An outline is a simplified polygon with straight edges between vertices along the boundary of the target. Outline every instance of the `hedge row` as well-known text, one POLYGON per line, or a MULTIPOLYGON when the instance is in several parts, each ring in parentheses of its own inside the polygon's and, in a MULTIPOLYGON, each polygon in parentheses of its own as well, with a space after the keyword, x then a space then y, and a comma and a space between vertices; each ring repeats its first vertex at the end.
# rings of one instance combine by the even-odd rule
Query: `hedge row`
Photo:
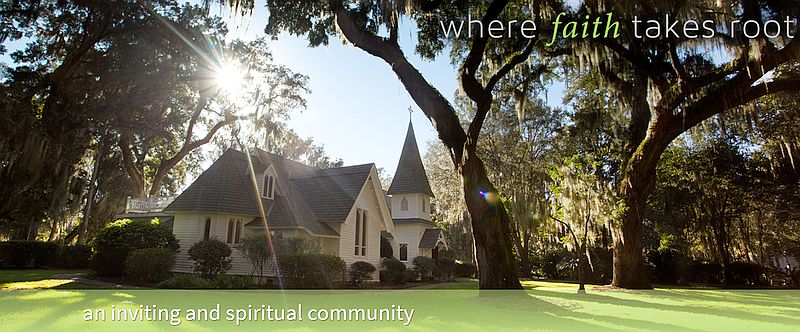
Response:
POLYGON ((36 241, 22 241, 14 240, 10 241, 0 242, 0 268, 36 268, 47 267, 70 268, 87 268, 89 264, 89 260, 91 256, 91 247, 84 245, 77 245, 61 246, 56 243, 36 241))

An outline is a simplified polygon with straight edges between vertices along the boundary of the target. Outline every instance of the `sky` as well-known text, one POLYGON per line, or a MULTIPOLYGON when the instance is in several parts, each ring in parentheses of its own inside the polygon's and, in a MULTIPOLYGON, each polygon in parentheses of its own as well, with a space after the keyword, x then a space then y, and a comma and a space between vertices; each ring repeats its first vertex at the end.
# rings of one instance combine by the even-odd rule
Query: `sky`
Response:
MULTIPOLYGON (((316 142, 323 144, 330 156, 343 159, 345 165, 372 163, 384 168, 390 174, 394 174, 399 158, 409 119, 409 106, 413 111, 411 117, 420 151, 424 158, 429 143, 438 139, 435 131, 430 122, 417 107, 387 63, 351 45, 341 43, 334 37, 327 47, 310 48, 304 38, 282 34, 272 45, 274 60, 310 77, 311 92, 308 96, 308 109, 292 117, 290 124, 302 137, 313 137, 316 142)), ((400 45, 409 60, 433 86, 452 102, 457 86, 457 68, 451 65, 447 51, 433 61, 423 60, 413 52, 416 42, 414 27, 407 20, 401 24, 400 45)), ((231 31, 229 38, 252 38, 264 32, 266 12, 262 1, 258 1, 251 18, 233 19, 226 11, 215 11, 227 20, 231 31)), ((547 102, 561 104, 563 86, 557 84, 548 91, 547 102)))
MULTIPOLYGON (((294 71, 309 76, 310 92, 307 96, 307 109, 292 116, 288 125, 302 137, 310 137, 324 146, 329 156, 342 159, 345 165, 374 163, 390 174, 394 174, 404 140, 409 119, 409 107, 415 111, 410 114, 423 158, 430 142, 437 140, 437 135, 430 122, 418 108, 390 68, 386 63, 349 44, 344 44, 334 37, 327 47, 309 48, 305 38, 282 34, 271 46, 275 63, 286 65, 294 71)), ((433 61, 423 60, 414 54, 415 38, 414 28, 407 20, 401 27, 400 44, 409 60, 444 96, 452 101, 457 88, 456 68, 451 65, 447 52, 433 61)), ((228 38, 252 39, 264 34, 266 11, 263 1, 257 1, 251 17, 234 17, 224 10, 213 8, 211 12, 224 18, 228 23, 230 33, 228 38)), ((547 101, 552 104, 560 103, 562 97, 561 88, 557 85, 549 91, 547 101)), ((11 50, 22 47, 23 43, 17 42, 5 45, 11 50)), ((7 54, 0 57, 0 62, 10 62, 7 54)))

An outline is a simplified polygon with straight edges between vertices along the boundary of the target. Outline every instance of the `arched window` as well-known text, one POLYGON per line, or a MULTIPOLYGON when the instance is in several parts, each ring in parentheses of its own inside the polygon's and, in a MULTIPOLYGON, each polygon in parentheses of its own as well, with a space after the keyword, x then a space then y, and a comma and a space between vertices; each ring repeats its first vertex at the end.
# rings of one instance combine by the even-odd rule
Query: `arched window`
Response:
POLYGON ((265 198, 269 199, 273 199, 274 197, 274 192, 275 188, 274 177, 268 172, 264 174, 263 183, 263 192, 262 196, 265 198))
POLYGON ((407 201, 406 197, 403 197, 401 201, 401 210, 404 211, 408 210, 408 199, 407 201))
POLYGON ((402 261, 407 261, 408 259, 408 245, 404 243, 399 245, 399 259, 402 261))
POLYGON ((427 209, 427 200, 423 198, 421 205, 422 212, 428 212, 426 211, 427 209))

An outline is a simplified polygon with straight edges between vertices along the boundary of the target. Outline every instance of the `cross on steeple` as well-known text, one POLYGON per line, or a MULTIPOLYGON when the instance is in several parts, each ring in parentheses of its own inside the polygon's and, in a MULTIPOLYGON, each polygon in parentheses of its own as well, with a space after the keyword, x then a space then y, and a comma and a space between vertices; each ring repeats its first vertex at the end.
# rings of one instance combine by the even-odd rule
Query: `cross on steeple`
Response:
POLYGON ((408 107, 409 116, 409 120, 411 120, 411 117, 414 110, 413 110, 411 106, 408 107))

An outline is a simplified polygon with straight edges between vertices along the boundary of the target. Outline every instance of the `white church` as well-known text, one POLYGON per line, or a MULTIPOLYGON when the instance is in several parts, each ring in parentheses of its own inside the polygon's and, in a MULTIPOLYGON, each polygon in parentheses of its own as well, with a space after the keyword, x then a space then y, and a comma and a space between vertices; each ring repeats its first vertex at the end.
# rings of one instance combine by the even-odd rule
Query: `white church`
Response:
MULTIPOLYGON (((349 265, 358 261, 366 261, 377 267, 381 265, 380 248, 381 237, 387 239, 392 246, 393 256, 409 265, 415 256, 425 256, 436 259, 438 252, 446 247, 443 233, 430 221, 432 192, 421 158, 412 126, 410 121, 403 148, 393 181, 387 191, 382 188, 375 164, 369 164, 323 169, 312 167, 259 150, 250 155, 257 180, 257 192, 252 183, 250 171, 245 153, 229 149, 167 206, 156 214, 172 221, 172 229, 181 246, 174 268, 174 272, 192 272, 192 264, 187 253, 192 244, 204 239, 216 238, 232 246, 232 267, 228 274, 250 275, 252 271, 250 263, 235 247, 248 233, 265 232, 265 221, 260 218, 258 201, 263 205, 269 232, 287 237, 298 237, 318 242, 323 253, 340 256, 349 265)), ((263 272, 265 277, 274 276, 271 270, 263 272)), ((378 279, 377 271, 373 279, 378 279)))

